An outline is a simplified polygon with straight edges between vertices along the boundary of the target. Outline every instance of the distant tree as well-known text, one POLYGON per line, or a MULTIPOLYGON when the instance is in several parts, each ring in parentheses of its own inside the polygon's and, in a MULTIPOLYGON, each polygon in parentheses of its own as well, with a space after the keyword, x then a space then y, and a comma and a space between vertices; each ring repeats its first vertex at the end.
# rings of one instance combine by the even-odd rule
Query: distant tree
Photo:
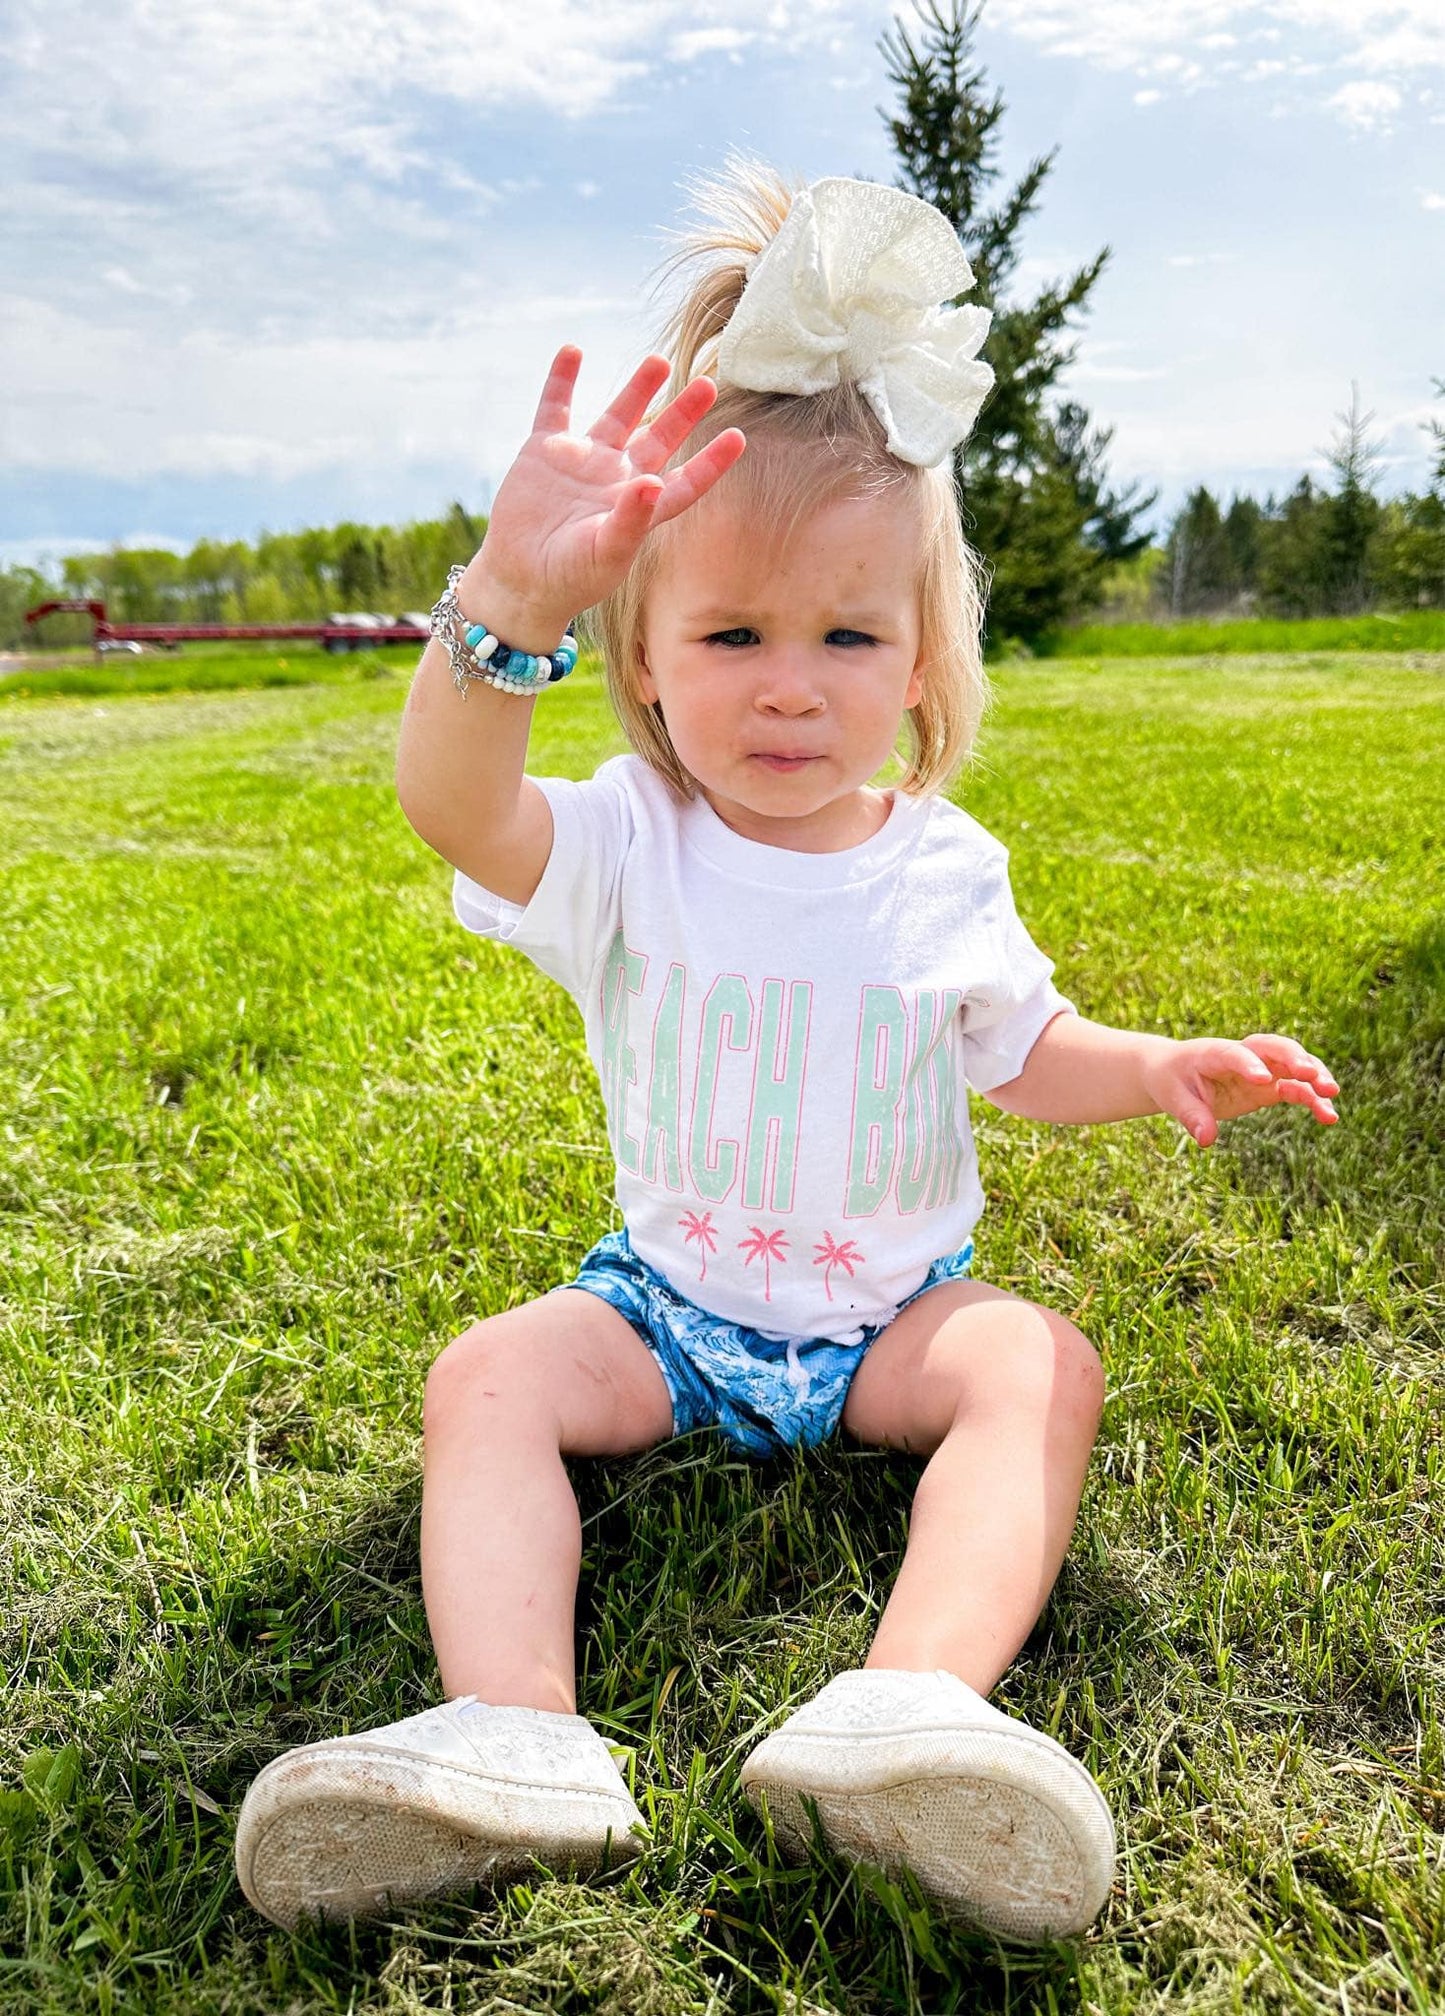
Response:
POLYGON ((1171 615, 1176 618, 1222 608, 1234 592, 1235 572, 1219 504, 1207 487, 1201 486, 1191 492, 1172 523, 1166 545, 1171 615))
POLYGON ((1389 609, 1445 608, 1445 492, 1433 488, 1423 496, 1409 495, 1385 503, 1372 552, 1372 572, 1380 601, 1389 609))
POLYGON ((347 524, 336 529, 336 591, 340 609, 361 611, 370 610, 376 599, 377 582, 374 547, 367 528, 347 524))
POLYGON ((1278 507, 1271 496, 1267 504, 1262 534, 1259 580, 1261 603, 1268 613, 1297 618, 1321 613, 1328 606, 1322 532, 1327 498, 1306 473, 1278 507))
POLYGON ((448 537, 455 540, 459 563, 464 564, 473 556, 482 542, 486 526, 486 520, 474 518, 459 501, 453 500, 445 521, 448 537))
MULTIPOLYGON (((1372 573, 1381 599, 1391 608, 1445 607, 1445 425, 1433 417, 1421 424, 1434 443, 1434 459, 1428 491, 1421 495, 1408 495, 1385 504, 1371 557, 1372 573)), ((1445 397, 1445 380, 1432 380, 1437 397, 1445 397)))
POLYGON ((25 611, 54 597, 54 591, 40 572, 28 567, 0 568, 0 649, 10 650, 35 642, 34 626, 27 626, 24 621, 25 611))
POLYGON ((234 550, 215 541, 201 540, 184 557, 182 570, 188 594, 187 615, 195 621, 218 622, 224 596, 233 585, 234 550))
POLYGON ((334 609, 394 611, 427 608, 436 600, 450 563, 471 559, 486 526, 455 503, 445 516, 396 527, 346 523, 287 532, 261 532, 255 542, 200 540, 185 555, 128 548, 71 556, 62 562, 63 592, 67 597, 104 600, 112 616, 120 620, 188 620, 197 622, 318 620, 334 609))
POLYGON ((1060 372, 1074 361, 1075 349, 1061 343, 1071 315, 1081 311, 1109 256, 1108 246, 1063 284, 1047 287, 1030 303, 1004 304, 1003 294, 1021 256, 1016 241, 1058 150, 1031 163, 1016 188, 994 209, 985 209, 987 187, 998 178, 996 130, 1007 106, 973 64, 972 39, 984 6, 960 0, 919 0, 919 25, 912 32, 897 22, 879 43, 901 103, 895 116, 883 113, 900 166, 899 184, 937 207, 955 227, 976 279, 966 299, 995 312, 986 351, 997 381, 956 461, 970 539, 994 567, 988 628, 993 636, 1035 637, 1095 604, 1110 566, 1149 544, 1135 522, 1157 499, 1108 490, 1101 461, 1111 432, 1088 433, 1088 415, 1073 401, 1050 413, 1044 402, 1060 372))
POLYGON ((1222 530, 1228 553, 1233 590, 1237 598, 1252 597, 1257 588, 1262 541, 1263 508, 1252 496, 1235 494, 1223 521, 1222 530))
MULTIPOLYGON (((1435 445, 1435 457, 1430 486, 1433 493, 1445 499, 1445 424, 1432 416, 1422 423, 1423 429, 1431 435, 1435 445)), ((1445 380, 1431 379, 1437 397, 1445 398, 1445 380)))
POLYGON ((1342 425, 1325 454, 1339 481, 1336 489, 1323 506, 1320 530, 1319 562, 1327 613, 1346 615, 1360 613, 1373 601, 1370 569, 1371 549, 1380 525, 1381 505, 1373 493, 1382 448, 1366 432, 1375 414, 1360 415, 1357 385, 1353 384, 1350 412, 1335 416, 1342 425))

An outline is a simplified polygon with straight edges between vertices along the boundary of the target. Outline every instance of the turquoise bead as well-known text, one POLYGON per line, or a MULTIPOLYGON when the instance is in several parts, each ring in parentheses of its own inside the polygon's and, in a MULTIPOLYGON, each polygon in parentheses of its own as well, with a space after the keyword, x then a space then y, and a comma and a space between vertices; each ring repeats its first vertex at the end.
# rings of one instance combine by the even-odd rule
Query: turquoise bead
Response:
POLYGON ((477 624, 469 627, 465 633, 467 645, 473 649, 480 643, 488 633, 485 624, 477 624))

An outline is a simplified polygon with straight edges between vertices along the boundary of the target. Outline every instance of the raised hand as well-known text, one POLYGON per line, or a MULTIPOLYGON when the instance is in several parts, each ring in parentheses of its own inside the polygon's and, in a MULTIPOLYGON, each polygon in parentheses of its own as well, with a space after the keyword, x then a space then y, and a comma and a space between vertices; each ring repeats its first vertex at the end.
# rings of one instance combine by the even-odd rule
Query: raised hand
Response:
POLYGON ((647 425, 642 425, 649 403, 666 381, 670 367, 662 356, 649 355, 585 436, 570 433, 571 403, 581 359, 581 350, 569 344, 557 353, 542 394, 532 432, 499 489, 490 515, 486 540, 457 588, 461 608, 522 649, 549 649, 567 620, 604 597, 624 578, 649 531, 673 519, 697 501, 740 456, 746 443, 739 429, 727 429, 675 471, 662 475, 662 467, 716 400, 716 386, 706 376, 694 380, 647 425))
POLYGON ((1291 1039, 1273 1034, 1256 1034, 1239 1041, 1208 1038, 1177 1042, 1150 1067, 1147 1080, 1161 1110, 1172 1114, 1203 1147, 1217 1139, 1219 1123, 1268 1106, 1289 1102, 1306 1107, 1321 1124, 1332 1125, 1339 1119, 1331 1100, 1341 1089, 1325 1065, 1291 1039))

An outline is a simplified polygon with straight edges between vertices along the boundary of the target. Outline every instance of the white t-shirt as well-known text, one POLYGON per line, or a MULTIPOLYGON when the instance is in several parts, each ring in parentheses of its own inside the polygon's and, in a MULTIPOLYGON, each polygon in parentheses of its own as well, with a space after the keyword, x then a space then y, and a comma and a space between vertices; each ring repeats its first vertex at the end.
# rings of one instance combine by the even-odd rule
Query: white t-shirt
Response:
POLYGON ((622 1212, 634 1250, 686 1297, 719 1316, 775 1335, 855 1341, 860 1325, 887 1322, 936 1260, 965 1244, 983 1205, 969 1121, 966 1085, 985 1091, 1015 1078, 1048 1020, 1073 1006, 1051 984, 1052 962, 1032 943, 1013 906, 1004 847, 947 799, 893 794, 889 818, 874 837, 846 851, 802 854, 750 841, 730 829, 701 797, 686 803, 638 756, 607 761, 590 782, 538 779, 554 815, 554 842, 541 882, 525 907, 503 900, 457 872, 453 908, 466 929, 516 945, 569 992, 583 1013, 588 1051, 600 1076, 622 1212))

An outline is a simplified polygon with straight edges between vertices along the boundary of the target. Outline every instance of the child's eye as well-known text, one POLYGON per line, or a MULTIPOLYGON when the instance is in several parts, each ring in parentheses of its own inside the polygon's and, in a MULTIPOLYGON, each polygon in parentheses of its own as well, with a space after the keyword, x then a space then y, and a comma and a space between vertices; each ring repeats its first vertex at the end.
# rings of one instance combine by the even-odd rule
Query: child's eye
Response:
MULTIPOLYGON (((749 647, 758 641, 758 633, 745 625, 712 633, 705 639, 705 643, 718 645, 726 649, 740 649, 749 647)), ((867 633, 847 628, 837 628, 827 633, 827 643, 845 648, 872 647, 878 640, 867 633)))

